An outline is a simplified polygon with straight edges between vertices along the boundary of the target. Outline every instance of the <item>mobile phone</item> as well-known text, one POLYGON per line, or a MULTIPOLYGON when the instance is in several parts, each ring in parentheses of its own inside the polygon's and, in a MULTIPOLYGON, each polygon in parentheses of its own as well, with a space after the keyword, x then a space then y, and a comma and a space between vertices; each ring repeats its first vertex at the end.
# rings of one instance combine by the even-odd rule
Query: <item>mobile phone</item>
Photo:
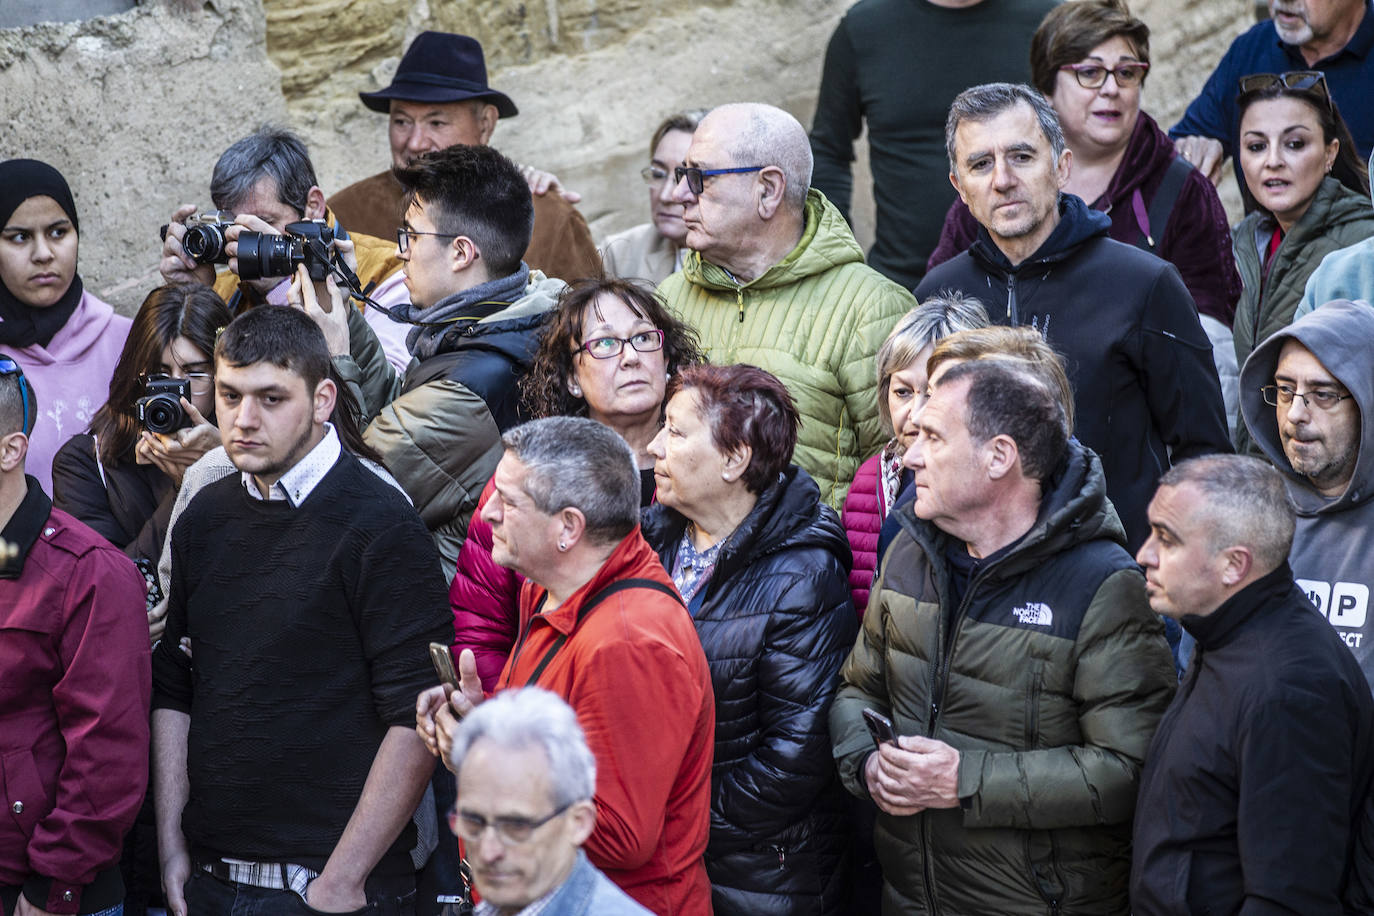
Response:
POLYGON ((875 745, 880 745, 884 742, 896 743, 896 736, 890 719, 870 708, 864 708, 862 713, 869 731, 873 738, 875 745))
POLYGON ((431 642, 429 648, 432 663, 441 683, 457 689, 459 682, 449 647, 443 643, 431 642))

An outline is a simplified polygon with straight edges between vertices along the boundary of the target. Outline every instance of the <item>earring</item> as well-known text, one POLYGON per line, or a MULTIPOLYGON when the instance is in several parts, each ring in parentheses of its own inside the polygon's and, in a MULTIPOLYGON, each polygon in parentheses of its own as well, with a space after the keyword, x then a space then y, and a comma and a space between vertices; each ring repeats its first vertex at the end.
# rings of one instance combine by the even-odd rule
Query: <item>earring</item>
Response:
POLYGON ((575 397, 582 397, 582 390, 579 385, 574 384, 569 386, 570 393, 575 397))
POLYGON ((564 552, 568 549, 568 545, 565 542, 561 541, 558 544, 558 549, 560 552, 564 552))

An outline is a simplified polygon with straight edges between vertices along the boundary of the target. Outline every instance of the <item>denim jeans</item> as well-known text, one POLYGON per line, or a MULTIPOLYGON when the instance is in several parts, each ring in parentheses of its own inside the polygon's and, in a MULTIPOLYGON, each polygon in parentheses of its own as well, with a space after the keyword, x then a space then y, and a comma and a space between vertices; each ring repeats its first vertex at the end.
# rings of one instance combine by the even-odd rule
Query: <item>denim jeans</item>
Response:
MULTIPOLYGON (((308 906, 303 899, 293 891, 261 888, 224 881, 199 870, 194 870, 185 886, 185 896, 189 912, 195 916, 318 916, 319 912, 308 906)), ((414 916, 415 897, 413 886, 407 893, 367 893, 368 902, 365 907, 352 912, 349 916, 414 916)))

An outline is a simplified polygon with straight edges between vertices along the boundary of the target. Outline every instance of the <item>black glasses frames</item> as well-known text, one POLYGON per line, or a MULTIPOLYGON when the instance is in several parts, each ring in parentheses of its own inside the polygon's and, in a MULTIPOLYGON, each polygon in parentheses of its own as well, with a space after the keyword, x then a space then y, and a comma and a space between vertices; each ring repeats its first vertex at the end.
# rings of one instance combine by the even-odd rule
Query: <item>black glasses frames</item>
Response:
POLYGON ((1328 85, 1323 71, 1308 70, 1310 71, 1290 71, 1282 73, 1258 73, 1245 76, 1238 81, 1239 90, 1242 94, 1261 91, 1277 86, 1300 91, 1311 89, 1316 90, 1330 105, 1331 99, 1328 85))
POLYGON ((452 239, 457 238, 459 234, 454 234, 430 232, 422 232, 404 227, 398 227, 396 236, 398 251, 403 254, 408 252, 410 244, 410 237, 415 236, 429 236, 452 239))
POLYGON ((692 194, 699 195, 703 193, 704 185, 704 179, 719 175, 748 173, 761 171, 768 166, 757 166, 713 169, 704 169, 693 167, 675 167, 674 172, 675 182, 680 183, 686 177, 688 188, 692 194))

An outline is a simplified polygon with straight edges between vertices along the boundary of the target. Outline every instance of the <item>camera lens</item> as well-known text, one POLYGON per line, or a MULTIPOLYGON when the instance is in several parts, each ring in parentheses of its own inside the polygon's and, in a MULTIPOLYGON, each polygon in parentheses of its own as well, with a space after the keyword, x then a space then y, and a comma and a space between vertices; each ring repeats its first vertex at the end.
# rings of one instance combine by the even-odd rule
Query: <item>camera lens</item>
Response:
POLYGON ((157 394, 140 399, 137 404, 139 418, 144 428, 151 432, 167 434, 174 432, 185 424, 186 416, 178 400, 168 394, 157 394))
POLYGON ((295 266, 305 260, 300 240, 296 238, 252 232, 242 232, 238 238, 238 273, 241 278, 247 280, 290 276, 295 271, 295 266))
POLYGON ((212 264, 222 257, 225 240, 217 225, 194 225, 188 229, 182 241, 182 246, 186 253, 198 264, 212 264))

